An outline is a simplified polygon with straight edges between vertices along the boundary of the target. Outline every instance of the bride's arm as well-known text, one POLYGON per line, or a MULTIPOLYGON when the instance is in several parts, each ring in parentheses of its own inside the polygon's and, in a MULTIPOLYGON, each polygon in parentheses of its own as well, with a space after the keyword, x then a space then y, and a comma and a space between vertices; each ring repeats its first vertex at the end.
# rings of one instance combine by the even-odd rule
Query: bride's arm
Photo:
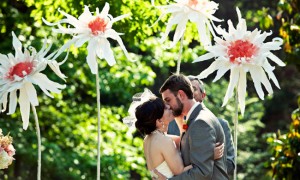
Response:
POLYGON ((179 150, 180 144, 180 136, 175 135, 171 135, 167 134, 167 136, 171 138, 175 143, 177 149, 179 150))
POLYGON ((173 141, 170 137, 166 136, 163 139, 162 137, 162 141, 163 147, 162 145, 161 150, 163 157, 168 165, 173 174, 176 175, 181 174, 185 169, 182 159, 178 151, 174 145, 173 141))

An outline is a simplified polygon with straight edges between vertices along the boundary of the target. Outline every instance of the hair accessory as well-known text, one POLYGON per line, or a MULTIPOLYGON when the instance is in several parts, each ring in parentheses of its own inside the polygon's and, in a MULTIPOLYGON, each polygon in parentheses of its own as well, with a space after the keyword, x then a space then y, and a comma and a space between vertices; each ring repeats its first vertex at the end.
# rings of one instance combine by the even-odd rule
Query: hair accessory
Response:
POLYGON ((130 115, 124 118, 123 119, 123 123, 127 125, 129 128, 133 128, 135 123, 137 120, 135 115, 135 111, 138 106, 149 100, 154 97, 156 97, 149 89, 145 88, 144 91, 136 94, 132 97, 132 101, 133 101, 130 106, 128 112, 129 114, 130 115))

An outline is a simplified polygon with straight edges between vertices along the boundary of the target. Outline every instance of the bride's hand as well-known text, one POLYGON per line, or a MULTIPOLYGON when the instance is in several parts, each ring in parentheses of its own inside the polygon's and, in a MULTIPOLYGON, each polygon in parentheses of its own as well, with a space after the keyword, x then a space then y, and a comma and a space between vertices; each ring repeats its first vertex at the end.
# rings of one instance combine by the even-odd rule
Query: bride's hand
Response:
POLYGON ((220 159, 223 155, 224 151, 224 143, 220 144, 219 142, 217 143, 216 144, 214 150, 214 160, 220 159))

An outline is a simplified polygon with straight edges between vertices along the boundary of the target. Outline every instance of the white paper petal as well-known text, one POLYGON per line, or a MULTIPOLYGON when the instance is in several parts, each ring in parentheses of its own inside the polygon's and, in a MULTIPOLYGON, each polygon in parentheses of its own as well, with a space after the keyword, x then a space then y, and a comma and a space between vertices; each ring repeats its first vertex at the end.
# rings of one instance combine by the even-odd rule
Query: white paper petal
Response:
POLYGON ((274 41, 276 42, 271 41, 273 42, 268 42, 264 43, 262 47, 261 48, 269 50, 280 50, 281 49, 280 45, 281 47, 281 43, 279 42, 274 41))
POLYGON ((243 69, 244 68, 240 68, 240 74, 238 86, 237 90, 238 94, 238 99, 239 105, 241 112, 242 115, 244 115, 245 107, 246 87, 247 89, 246 73, 243 69))
POLYGON ((17 53, 17 51, 21 51, 22 49, 22 45, 18 38, 16 36, 14 32, 12 32, 13 40, 13 46, 16 51, 17 53))
POLYGON ((228 87, 224 98, 223 101, 222 107, 226 105, 229 99, 230 98, 232 97, 234 89, 237 85, 239 78, 239 69, 237 68, 232 68, 230 76, 229 86, 228 87))
POLYGON ((95 74, 97 73, 98 64, 96 58, 96 52, 95 48, 99 47, 97 46, 97 42, 93 41, 90 41, 87 47, 88 53, 86 60, 87 60, 88 65, 90 68, 92 73, 95 74))
POLYGON ((44 39, 43 45, 39 52, 37 53, 36 53, 36 49, 32 47, 31 47, 32 49, 30 50, 35 52, 33 54, 37 54, 37 57, 45 57, 46 55, 50 50, 52 46, 52 44, 51 42, 47 48, 47 39, 44 39))
POLYGON ((259 72, 262 84, 264 85, 269 94, 273 94, 273 90, 271 85, 263 69, 261 68, 263 67, 258 67, 258 68, 260 72, 259 72))
MULTIPOLYGON (((107 31, 107 36, 117 41, 123 51, 125 55, 128 60, 132 61, 129 55, 127 49, 126 51, 125 45, 124 45, 122 40, 118 34, 115 30, 112 29, 107 31)), ((111 67, 113 65, 112 63, 111 67)))
POLYGON ((77 39, 75 45, 74 43, 75 47, 81 47, 83 44, 91 39, 91 37, 84 35, 86 36, 79 37, 81 38, 77 37, 75 38, 77 39))
POLYGON ((31 83, 28 82, 24 84, 24 88, 26 89, 27 96, 31 104, 35 106, 38 106, 39 104, 36 91, 34 87, 31 83))
POLYGON ((205 20, 204 19, 200 19, 200 21, 196 23, 197 25, 198 33, 200 37, 200 40, 203 46, 206 46, 211 45, 210 33, 209 32, 206 26, 205 20))
POLYGON ((10 115, 14 113, 16 109, 17 103, 17 96, 16 91, 18 90, 13 90, 15 91, 10 92, 9 105, 9 110, 8 115, 10 115))
POLYGON ((25 131, 28 127, 29 123, 30 107, 30 102, 29 100, 25 89, 20 89, 19 103, 20 107, 21 114, 23 123, 23 128, 25 131))
POLYGON ((207 53, 203 55, 200 56, 193 61, 193 63, 201 61, 208 60, 216 56, 213 55, 215 54, 208 52, 210 53, 207 53))
MULTIPOLYGON (((234 34, 235 30, 236 31, 231 20, 229 20, 227 21, 228 27, 228 31, 230 34, 234 34)), ((227 37, 225 36, 224 35, 223 33, 223 36, 224 37, 227 37)), ((227 38, 224 39, 229 40, 227 38)))
POLYGON ((77 40, 73 38, 74 39, 72 39, 68 41, 66 42, 68 43, 66 43, 58 50, 56 54, 52 59, 53 60, 54 60, 64 51, 69 48, 70 48, 70 46, 77 40))
POLYGON ((241 19, 242 19, 241 13, 238 7, 236 7, 236 9, 239 21, 241 19))
POLYGON ((102 10, 100 15, 106 17, 108 14, 110 8, 109 3, 105 2, 105 5, 103 9, 102 10))
POLYGON ((125 14, 120 16, 119 16, 112 19, 111 21, 112 25, 113 23, 125 18, 130 16, 130 14, 125 14))
POLYGON ((272 80, 276 86, 280 89, 280 86, 277 80, 277 79, 274 74, 273 71, 275 68, 270 65, 268 61, 265 61, 265 63, 263 65, 264 70, 267 72, 269 78, 272 79, 272 80))
POLYGON ((0 53, 0 62, 1 66, 7 67, 10 63, 9 64, 9 60, 7 56, 0 53))
MULTIPOLYGON (((212 23, 208 22, 207 25, 209 29, 209 32, 212 33, 213 38, 216 37, 217 37, 214 31, 214 28, 212 27, 215 27, 214 22, 210 22, 212 23)), ((211 40, 210 43, 211 45, 211 40)))
POLYGON ((285 64, 276 56, 272 53, 270 51, 270 55, 269 53, 268 58, 269 58, 274 62, 280 66, 285 66, 285 64))
MULTIPOLYGON (((172 15, 167 24, 165 33, 162 34, 162 37, 160 41, 161 43, 165 41, 166 40, 168 36, 170 31, 171 31, 172 26, 179 23, 179 22, 183 20, 182 14, 175 14, 173 17, 172 15)), ((176 42, 173 42, 173 44, 176 44, 176 42)))
POLYGON ((186 24, 188 20, 189 19, 183 19, 183 20, 179 22, 176 28, 175 35, 174 33, 173 41, 171 45, 171 47, 174 47, 179 40, 180 38, 184 36, 184 33, 186 28, 186 24))
MULTIPOLYGON (((116 60, 115 60, 113 52, 110 46, 110 43, 105 39, 100 40, 102 41, 101 45, 102 45, 103 56, 109 65, 112 66, 116 64, 116 60)), ((99 54, 98 57, 100 57, 99 54)))
POLYGON ((220 65, 220 67, 217 72, 217 74, 213 81, 214 82, 215 82, 221 78, 231 67, 231 64, 227 62, 225 62, 219 61, 220 65))
POLYGON ((48 91, 48 90, 55 93, 60 93, 62 88, 63 89, 67 86, 59 84, 50 80, 49 80, 47 76, 41 73, 38 73, 33 76, 32 75, 32 80, 34 84, 38 85, 46 95, 53 98, 53 97, 48 91))
MULTIPOLYGON (((78 18, 79 21, 82 22, 89 22, 90 20, 93 16, 89 9, 90 8, 86 5, 84 6, 84 10, 83 12, 78 18)), ((96 12, 98 12, 98 8, 96 8, 96 12)))
POLYGON ((220 61, 214 61, 208 68, 201 72, 198 76, 199 79, 203 79, 205 78, 212 73, 218 68, 218 63, 219 65, 220 61))
POLYGON ((59 65, 56 61, 52 61, 48 63, 48 64, 55 74, 61 78, 61 79, 65 80, 66 76, 62 73, 59 67, 59 65))
POLYGON ((256 92, 257 92, 260 99, 264 100, 264 93, 261 86, 261 81, 260 72, 258 68, 259 67, 252 67, 248 70, 251 70, 248 72, 250 72, 252 79, 254 83, 254 88, 255 86, 256 92))
MULTIPOLYGON (((68 23, 74 26, 75 27, 77 27, 75 26, 81 22, 79 21, 78 20, 78 19, 73 16, 62 11, 58 10, 58 11, 64 15, 64 17, 65 15, 67 19, 64 19, 60 21, 58 25, 61 30, 66 29, 68 28, 64 28, 63 26, 60 25, 63 23, 68 23)), ((70 33, 68 32, 66 31, 66 33, 70 33)))
POLYGON ((6 91, 9 92, 14 91, 12 90, 20 89, 23 85, 24 81, 17 81, 19 82, 14 82, 14 84, 11 84, 13 85, 7 87, 6 91))

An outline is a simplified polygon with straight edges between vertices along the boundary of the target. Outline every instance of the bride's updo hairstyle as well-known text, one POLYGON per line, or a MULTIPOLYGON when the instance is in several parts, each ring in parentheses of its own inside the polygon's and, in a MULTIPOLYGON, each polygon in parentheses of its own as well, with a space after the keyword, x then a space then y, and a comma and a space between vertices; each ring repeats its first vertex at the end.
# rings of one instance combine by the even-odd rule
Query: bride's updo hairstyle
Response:
POLYGON ((138 106, 136 109, 135 114, 137 120, 135 124, 136 128, 144 135, 147 134, 147 135, 152 133, 155 129, 156 131, 156 120, 162 118, 162 117, 164 113, 165 106, 163 100, 159 98, 155 97, 152 97, 151 99, 138 106))

